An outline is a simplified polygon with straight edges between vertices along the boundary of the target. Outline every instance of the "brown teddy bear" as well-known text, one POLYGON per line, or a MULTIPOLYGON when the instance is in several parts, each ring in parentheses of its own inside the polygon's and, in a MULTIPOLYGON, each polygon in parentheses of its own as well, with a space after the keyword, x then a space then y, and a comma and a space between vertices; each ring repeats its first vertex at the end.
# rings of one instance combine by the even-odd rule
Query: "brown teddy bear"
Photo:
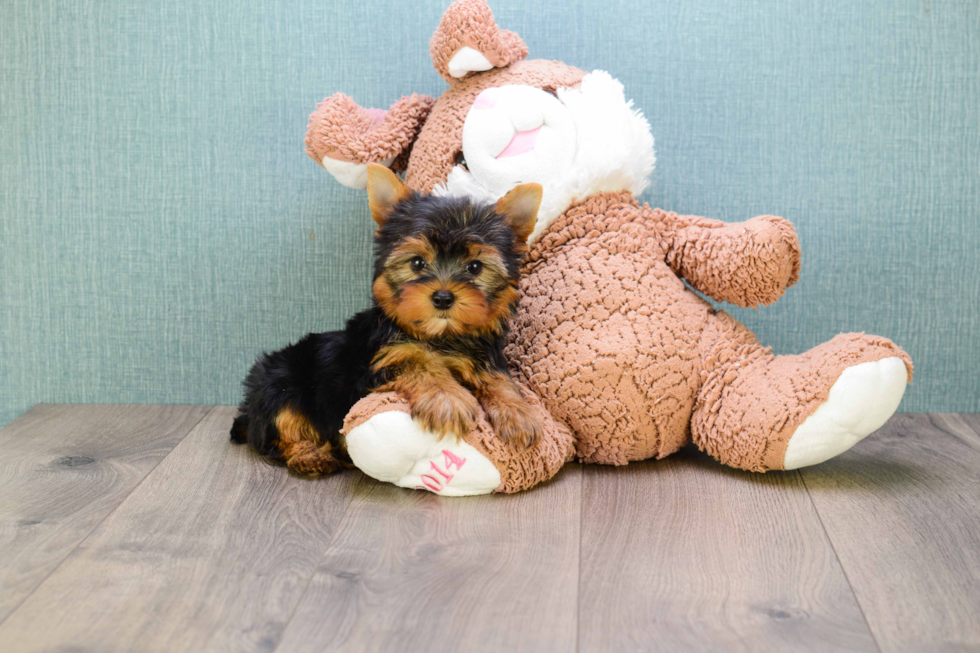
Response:
POLYGON ((560 62, 525 59, 528 49, 516 34, 498 28, 484 0, 458 0, 446 12, 429 45, 434 66, 450 85, 438 100, 418 95, 404 97, 386 111, 362 108, 341 93, 324 100, 311 116, 306 142, 308 153, 345 186, 364 188, 368 162, 381 163, 405 174, 407 186, 420 191, 496 200, 519 183, 538 182, 545 189, 521 283, 522 296, 507 351, 513 374, 545 424, 545 434, 528 450, 498 440, 484 419, 458 443, 426 433, 411 420, 407 403, 393 394, 370 394, 350 411, 345 426, 348 450, 355 465, 377 479, 450 495, 519 491, 551 477, 569 460, 616 465, 669 455, 690 441, 725 465, 760 472, 813 465, 839 454, 882 425, 897 408, 912 373, 910 356, 884 337, 845 333, 798 356, 773 356, 747 328, 723 311, 717 311, 683 283, 711 298, 744 307, 773 304, 799 277, 800 250, 792 223, 769 215, 731 224, 642 206, 633 198, 645 188, 654 164, 653 140, 648 123, 626 98, 621 84, 602 70, 588 73, 560 62))

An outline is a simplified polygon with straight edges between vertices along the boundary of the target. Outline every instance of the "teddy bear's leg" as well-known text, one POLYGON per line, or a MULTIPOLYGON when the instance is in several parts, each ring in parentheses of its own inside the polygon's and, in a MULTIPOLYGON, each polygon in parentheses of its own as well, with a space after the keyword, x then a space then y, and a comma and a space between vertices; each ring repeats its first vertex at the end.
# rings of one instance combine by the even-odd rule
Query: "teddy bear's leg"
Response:
POLYGON ((505 443, 496 438, 482 410, 475 426, 460 442, 453 436, 441 438, 422 428, 412 419, 409 404, 396 393, 373 393, 358 402, 347 415, 344 427, 347 451, 354 465, 373 478, 403 487, 426 490, 446 496, 464 496, 496 492, 511 493, 527 489, 554 476, 562 466, 574 457, 574 444, 567 428, 553 419, 530 391, 518 383, 523 395, 542 422, 544 432, 529 449, 514 443, 505 443))
POLYGON ((699 447, 726 465, 753 471, 792 469, 820 463, 846 450, 885 423, 898 407, 911 373, 911 361, 906 353, 887 339, 863 334, 842 334, 801 355, 773 356, 743 325, 722 311, 711 316, 702 340, 701 386, 692 420, 692 438, 699 447))

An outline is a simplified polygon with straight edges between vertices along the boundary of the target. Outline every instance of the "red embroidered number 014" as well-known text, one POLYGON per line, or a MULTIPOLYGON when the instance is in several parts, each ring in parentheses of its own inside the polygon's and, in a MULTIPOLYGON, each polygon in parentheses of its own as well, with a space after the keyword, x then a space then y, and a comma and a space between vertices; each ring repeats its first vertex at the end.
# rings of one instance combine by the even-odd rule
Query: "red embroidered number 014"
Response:
POLYGON ((447 450, 443 450, 442 452, 445 471, 437 465, 434 461, 430 461, 431 471, 422 475, 421 478, 423 485, 417 487, 417 489, 428 489, 434 492, 441 492, 450 482, 454 478, 455 474, 449 472, 454 468, 458 472, 467 460, 458 456, 447 450))

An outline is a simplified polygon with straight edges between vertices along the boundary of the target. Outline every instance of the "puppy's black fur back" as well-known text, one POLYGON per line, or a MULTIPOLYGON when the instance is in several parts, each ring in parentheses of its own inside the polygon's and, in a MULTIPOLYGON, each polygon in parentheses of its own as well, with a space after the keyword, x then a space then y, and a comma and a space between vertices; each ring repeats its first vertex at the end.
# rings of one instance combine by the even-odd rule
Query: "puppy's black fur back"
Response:
POLYGON ((232 440, 250 445, 263 455, 278 459, 280 452, 275 445, 279 437, 273 420, 284 408, 291 407, 306 416, 325 440, 336 447, 344 418, 353 405, 380 381, 370 370, 370 363, 376 353, 399 329, 376 306, 350 317, 344 330, 321 333, 311 333, 298 342, 278 351, 261 355, 244 381, 245 396, 231 431, 232 440))

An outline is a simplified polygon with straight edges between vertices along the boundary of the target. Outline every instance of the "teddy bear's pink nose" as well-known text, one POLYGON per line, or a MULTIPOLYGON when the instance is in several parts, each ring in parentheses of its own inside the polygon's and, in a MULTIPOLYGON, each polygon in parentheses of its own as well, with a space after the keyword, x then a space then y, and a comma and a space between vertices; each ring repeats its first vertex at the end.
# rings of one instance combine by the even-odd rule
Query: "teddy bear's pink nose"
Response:
POLYGON ((541 126, 531 130, 517 132, 505 149, 494 158, 499 159, 519 155, 530 151, 534 149, 541 126))
POLYGON ((496 100, 490 95, 488 91, 484 91, 478 95, 472 106, 472 109, 477 110, 481 110, 494 108, 497 104, 496 100))

